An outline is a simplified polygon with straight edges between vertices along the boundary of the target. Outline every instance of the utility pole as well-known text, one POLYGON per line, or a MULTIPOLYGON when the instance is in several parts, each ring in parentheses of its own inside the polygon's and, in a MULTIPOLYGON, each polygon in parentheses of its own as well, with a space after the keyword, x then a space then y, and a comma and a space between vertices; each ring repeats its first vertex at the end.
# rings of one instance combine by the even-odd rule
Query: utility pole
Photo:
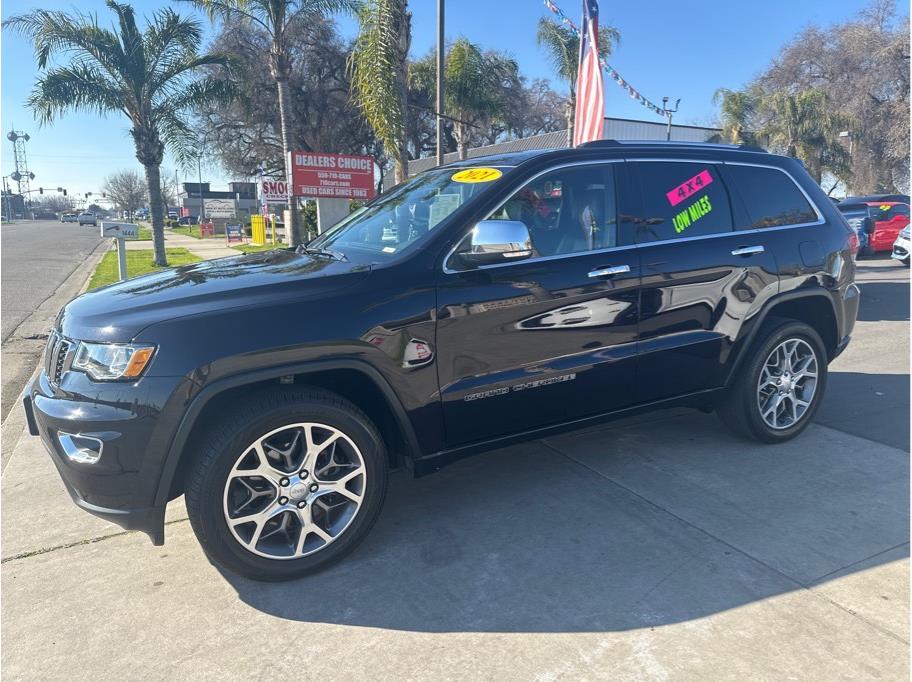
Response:
POLYGON ((443 165, 444 161, 444 97, 445 63, 445 0, 437 0, 437 59, 436 122, 436 160, 438 166, 443 165))
POLYGON ((672 115, 678 111, 678 107, 681 100, 680 98, 676 100, 675 108, 673 109, 668 108, 669 97, 663 97, 663 114, 667 117, 666 140, 671 141, 672 115))
POLYGON ((201 153, 197 155, 198 165, 198 188, 200 200, 200 206, 199 223, 202 224, 205 220, 205 210, 202 185, 201 164, 201 153))

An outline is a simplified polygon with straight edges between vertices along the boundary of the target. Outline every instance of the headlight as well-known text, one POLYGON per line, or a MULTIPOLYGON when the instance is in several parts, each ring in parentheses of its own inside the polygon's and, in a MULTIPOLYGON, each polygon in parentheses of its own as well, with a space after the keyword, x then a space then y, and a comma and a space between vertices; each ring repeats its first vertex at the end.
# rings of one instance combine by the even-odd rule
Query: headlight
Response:
POLYGON ((904 239, 909 240, 910 238, 910 228, 911 227, 907 226, 900 232, 900 236, 904 239))
POLYGON ((81 342, 78 347, 71 366, 72 369, 84 371, 94 380, 111 380, 135 378, 140 375, 150 360, 155 350, 155 346, 140 346, 125 344, 110 344, 81 342))

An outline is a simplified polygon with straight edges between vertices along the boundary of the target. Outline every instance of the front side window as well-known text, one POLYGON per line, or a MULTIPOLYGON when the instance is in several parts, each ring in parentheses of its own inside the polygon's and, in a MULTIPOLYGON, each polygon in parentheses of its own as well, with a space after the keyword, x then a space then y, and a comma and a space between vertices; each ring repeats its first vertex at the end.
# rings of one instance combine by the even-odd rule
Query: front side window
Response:
POLYGON ((738 229, 759 229, 816 222, 819 217, 797 185, 786 173, 774 168, 726 164, 726 173, 730 182, 744 203, 748 218, 748 224, 738 225, 738 229))
POLYGON ((639 180, 642 196, 642 215, 632 218, 637 227, 637 243, 642 243, 728 232, 732 230, 732 218, 729 197, 716 165, 711 163, 675 162, 657 161, 653 162, 638 162, 631 164, 639 180))
POLYGON ((358 263, 370 263, 390 260, 405 249, 421 241, 448 216, 467 202, 502 181, 504 170, 491 168, 430 170, 413 178, 350 215, 308 244, 308 248, 331 250, 345 255, 348 260, 358 263))
POLYGON ((536 254, 540 256, 561 255, 613 247, 618 245, 617 217, 613 171, 611 164, 568 167, 549 172, 531 181, 507 200, 489 219, 510 220, 523 222, 529 231, 536 254))

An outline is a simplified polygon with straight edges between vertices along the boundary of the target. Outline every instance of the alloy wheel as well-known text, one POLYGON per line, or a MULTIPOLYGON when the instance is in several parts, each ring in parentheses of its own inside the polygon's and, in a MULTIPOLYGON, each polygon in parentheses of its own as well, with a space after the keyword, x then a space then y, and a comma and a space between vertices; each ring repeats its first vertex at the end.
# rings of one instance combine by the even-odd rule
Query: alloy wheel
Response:
POLYGON ((348 436, 335 427, 317 423, 294 423, 271 431, 250 444, 238 458, 228 474, 223 495, 225 520, 234 538, 249 552, 272 559, 296 559, 322 550, 343 534, 360 510, 366 488, 367 472, 360 450, 348 436))
POLYGON ((809 343, 800 338, 790 338, 777 345, 768 356, 762 368, 757 388, 757 403, 762 418, 766 425, 777 430, 787 429, 798 423, 810 408, 816 393, 818 374, 818 363, 817 354, 809 343))

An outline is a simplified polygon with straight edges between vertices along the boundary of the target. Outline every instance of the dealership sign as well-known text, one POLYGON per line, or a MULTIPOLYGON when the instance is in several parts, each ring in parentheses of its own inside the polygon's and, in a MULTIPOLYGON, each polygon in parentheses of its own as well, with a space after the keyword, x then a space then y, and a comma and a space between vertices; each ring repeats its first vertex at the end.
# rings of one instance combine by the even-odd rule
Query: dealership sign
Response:
POLYGON ((264 204, 278 204, 287 203, 288 199, 287 184, 286 180, 280 180, 263 177, 260 181, 260 202, 264 204))
POLYGON ((204 200, 205 214, 207 218, 218 219, 223 219, 234 218, 236 214, 235 207, 235 201, 232 199, 218 199, 208 198, 204 200))
POLYGON ((375 196, 374 171, 374 161, 372 157, 298 151, 289 153, 292 170, 294 195, 303 198, 328 198, 370 200, 375 196))

